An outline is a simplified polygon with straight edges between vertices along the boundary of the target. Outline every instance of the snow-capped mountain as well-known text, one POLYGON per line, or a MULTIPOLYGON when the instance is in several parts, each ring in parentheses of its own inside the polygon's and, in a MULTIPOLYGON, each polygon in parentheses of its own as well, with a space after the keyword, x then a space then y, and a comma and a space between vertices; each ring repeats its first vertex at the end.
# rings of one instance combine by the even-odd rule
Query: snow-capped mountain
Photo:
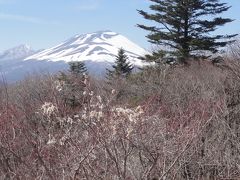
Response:
POLYGON ((45 50, 26 58, 25 60, 46 60, 55 62, 60 61, 68 62, 73 61, 86 61, 112 63, 115 61, 115 56, 117 55, 119 48, 123 48, 128 56, 131 63, 137 66, 142 66, 143 62, 138 59, 139 56, 142 56, 148 52, 125 37, 117 33, 110 31, 97 31, 99 32, 89 33, 90 34, 77 35, 54 47, 45 50))
POLYGON ((10 60, 23 59, 37 52, 33 50, 29 45, 23 44, 21 45, 20 45, 16 47, 9 49, 1 53, 0 54, 0 61, 6 60, 10 60))
MULTIPOLYGON (((0 53, 0 73, 9 81, 13 81, 17 80, 22 79, 28 70, 28 67, 24 65, 26 63, 23 63, 25 58, 37 52, 38 51, 35 51, 28 45, 23 44, 18 46, 4 51, 0 53)), ((0 80, 1 82, 1 78, 0 80)))
POLYGON ((110 31, 98 31, 98 32, 80 35, 77 35, 54 47, 45 50, 37 51, 32 50, 31 46, 25 45, 21 45, 19 46, 0 53, 0 71, 10 83, 11 82, 19 80, 24 78, 23 77, 34 72, 40 73, 45 72, 55 73, 59 71, 66 70, 69 68, 68 62, 75 61, 84 61, 89 73, 93 75, 102 76, 105 74, 106 68, 111 68, 111 66, 114 62, 116 58, 119 48, 123 48, 126 52, 129 58, 130 63, 138 67, 145 64, 137 57, 142 56, 148 52, 131 41, 125 37, 117 33, 110 31))

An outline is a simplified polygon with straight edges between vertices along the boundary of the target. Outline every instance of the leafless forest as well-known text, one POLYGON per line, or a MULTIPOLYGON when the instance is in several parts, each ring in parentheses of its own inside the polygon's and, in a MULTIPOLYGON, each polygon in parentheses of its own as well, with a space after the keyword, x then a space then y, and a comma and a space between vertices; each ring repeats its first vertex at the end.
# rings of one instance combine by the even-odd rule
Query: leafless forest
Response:
POLYGON ((149 67, 127 79, 117 79, 110 85, 101 80, 95 79, 86 75, 81 78, 68 74, 62 79, 60 74, 56 75, 33 75, 15 84, 7 84, 2 76, 2 82, 0 86, 0 179, 5 179, 68 180, 146 180, 197 179, 202 180, 209 179, 240 179, 240 73, 240 46, 236 42, 229 50, 223 61, 216 63, 205 61, 191 62, 188 66, 174 65, 162 65, 158 67, 149 67))

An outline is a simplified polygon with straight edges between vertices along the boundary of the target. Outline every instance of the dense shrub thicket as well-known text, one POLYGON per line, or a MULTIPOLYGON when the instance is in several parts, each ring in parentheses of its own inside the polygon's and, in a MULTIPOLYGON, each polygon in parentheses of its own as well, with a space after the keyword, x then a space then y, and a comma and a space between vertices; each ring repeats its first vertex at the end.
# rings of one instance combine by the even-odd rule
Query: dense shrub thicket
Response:
POLYGON ((141 59, 154 61, 156 66, 146 67, 133 74, 133 66, 128 63, 124 50, 120 49, 113 69, 108 71, 108 77, 107 82, 89 77, 85 65, 80 62, 72 62, 68 73, 61 72, 57 75, 35 75, 15 84, 8 85, 3 79, 0 85, 0 179, 7 179, 72 180, 131 180, 212 179, 240 179, 240 63, 239 44, 233 45, 224 61, 218 60, 208 61, 209 55, 219 52, 219 47, 225 47, 237 35, 211 35, 218 27, 233 21, 228 18, 216 17, 230 8, 226 3, 222 3, 218 0, 150 0, 152 4, 149 8, 155 12, 151 15, 144 11, 138 11, 144 18, 156 22, 156 26, 137 25, 151 33, 147 37, 151 43, 158 45, 164 45, 165 50, 158 50, 141 59), (165 60, 171 64, 164 64, 165 60))
POLYGON ((240 123, 239 119, 240 115, 240 62, 227 60, 216 65, 206 61, 193 62, 187 66, 179 65, 163 65, 156 67, 149 67, 136 74, 132 75, 126 79, 120 77, 110 85, 83 74, 80 79, 77 75, 63 74, 55 76, 47 75, 32 76, 14 85, 8 85, 2 81, 0 88, 0 179, 100 179, 104 180, 117 179, 225 179, 235 179, 239 178, 240 123))

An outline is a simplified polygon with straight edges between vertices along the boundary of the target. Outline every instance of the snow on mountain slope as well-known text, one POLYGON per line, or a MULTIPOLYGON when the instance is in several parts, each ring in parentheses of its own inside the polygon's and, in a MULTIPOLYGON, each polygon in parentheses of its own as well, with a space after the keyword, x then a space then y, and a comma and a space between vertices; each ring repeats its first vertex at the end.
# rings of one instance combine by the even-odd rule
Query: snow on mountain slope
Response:
POLYGON ((98 32, 80 35, 77 35, 58 45, 49 49, 44 50, 31 56, 26 58, 25 61, 30 60, 45 60, 55 62, 62 61, 66 62, 75 61, 83 61, 104 62, 113 63, 118 52, 119 48, 123 48, 128 56, 131 63, 137 66, 142 66, 145 64, 137 58, 148 53, 148 52, 134 43, 129 40, 125 37, 117 33, 110 31, 98 31, 98 32))
POLYGON ((45 50, 37 51, 32 50, 28 45, 21 45, 17 47, 10 49, 0 53, 0 73, 4 75, 4 76, 8 82, 14 82, 23 79, 26 75, 34 73, 55 73, 66 70, 69 68, 68 62, 73 61, 84 61, 89 73, 94 76, 100 77, 104 77, 106 72, 106 68, 111 68, 116 58, 119 48, 123 48, 126 52, 129 58, 130 63, 138 67, 146 64, 137 58, 147 53, 149 53, 134 43, 129 40, 125 37, 117 33, 110 31, 98 31, 98 32, 81 35, 77 35, 58 45, 54 47, 45 50))
POLYGON ((9 49, 1 53, 0 54, 0 61, 9 60, 23 59, 35 53, 35 51, 28 45, 22 44, 24 45, 20 45, 16 47, 9 49))
MULTIPOLYGON (((4 77, 7 81, 11 82, 22 79, 26 74, 31 69, 30 66, 26 66, 26 64, 23 60, 27 57, 37 52, 38 51, 34 51, 30 46, 26 45, 19 45, 19 46, 9 49, 0 53, 0 72, 4 77)), ((1 82, 1 77, 0 80, 1 82)))

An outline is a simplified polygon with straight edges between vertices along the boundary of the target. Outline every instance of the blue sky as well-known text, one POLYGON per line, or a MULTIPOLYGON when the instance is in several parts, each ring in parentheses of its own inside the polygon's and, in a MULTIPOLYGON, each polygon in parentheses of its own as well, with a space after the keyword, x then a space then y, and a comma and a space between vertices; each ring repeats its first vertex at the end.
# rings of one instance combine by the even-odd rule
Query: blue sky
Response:
MULTIPOLYGON (((137 13, 136 9, 148 10, 149 3, 148 0, 0 0, 0 20, 1 24, 0 33, 0 51, 22 44, 29 44, 35 49, 47 48, 55 45, 77 34, 93 32, 100 30, 110 30, 115 31, 124 35, 144 48, 150 49, 150 45, 145 37, 146 32, 136 27, 136 23, 148 23, 137 13)), ((240 33, 240 15, 239 10, 240 4, 240 0, 224 0, 233 6, 227 13, 223 14, 236 20, 232 23, 220 29, 222 33, 240 33)))

